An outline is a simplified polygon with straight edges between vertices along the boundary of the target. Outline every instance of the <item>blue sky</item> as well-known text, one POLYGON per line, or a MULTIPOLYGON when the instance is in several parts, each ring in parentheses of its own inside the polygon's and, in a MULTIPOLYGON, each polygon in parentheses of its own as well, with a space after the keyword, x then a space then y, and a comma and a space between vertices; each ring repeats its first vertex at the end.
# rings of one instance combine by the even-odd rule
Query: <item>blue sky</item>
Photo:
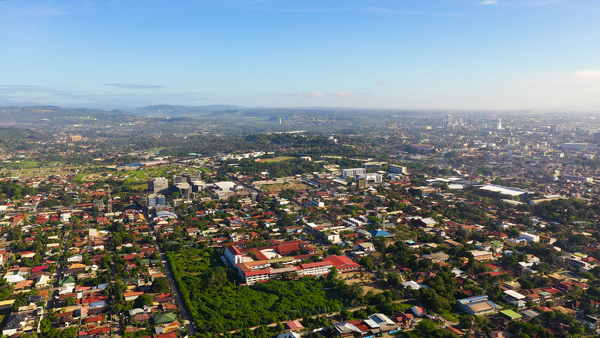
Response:
POLYGON ((69 0, 0 0, 0 104, 37 103, 98 107, 127 107, 160 104, 200 105, 217 104, 269 107, 325 106, 346 107, 453 109, 600 109, 600 0, 594 0, 278 0, 203 0, 193 1, 139 0, 91 1, 69 0))

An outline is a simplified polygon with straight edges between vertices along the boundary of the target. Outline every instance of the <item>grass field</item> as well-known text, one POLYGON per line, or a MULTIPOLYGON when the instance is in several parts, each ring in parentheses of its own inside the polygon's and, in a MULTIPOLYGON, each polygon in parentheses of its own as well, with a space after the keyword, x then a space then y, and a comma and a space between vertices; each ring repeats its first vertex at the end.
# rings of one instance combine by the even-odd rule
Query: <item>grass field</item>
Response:
POLYGON ((295 157, 283 156, 278 156, 280 157, 271 158, 261 159, 257 162, 279 162, 283 161, 296 159, 295 157))

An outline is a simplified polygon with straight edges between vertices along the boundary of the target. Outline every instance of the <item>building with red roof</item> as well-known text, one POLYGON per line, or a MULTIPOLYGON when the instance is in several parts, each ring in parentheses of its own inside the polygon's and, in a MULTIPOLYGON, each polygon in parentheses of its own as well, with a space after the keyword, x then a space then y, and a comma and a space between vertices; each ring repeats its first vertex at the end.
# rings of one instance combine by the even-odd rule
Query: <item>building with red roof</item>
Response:
POLYGON ((360 264, 356 263, 346 256, 341 256, 333 255, 323 259, 324 262, 328 262, 332 264, 340 273, 346 273, 359 271, 361 267, 360 264))

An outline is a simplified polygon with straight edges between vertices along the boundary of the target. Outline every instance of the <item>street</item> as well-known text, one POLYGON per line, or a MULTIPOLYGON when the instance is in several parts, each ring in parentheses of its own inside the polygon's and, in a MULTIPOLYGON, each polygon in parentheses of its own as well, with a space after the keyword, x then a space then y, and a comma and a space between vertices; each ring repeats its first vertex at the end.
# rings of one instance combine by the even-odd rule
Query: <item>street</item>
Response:
POLYGON ((189 336, 193 336, 195 334, 195 330, 194 325, 192 320, 189 316, 185 308, 185 305, 181 299, 172 276, 166 259, 166 255, 162 252, 160 252, 160 256, 165 272, 165 274, 170 284, 172 293, 175 297, 180 311, 184 320, 184 323, 187 327, 189 336))

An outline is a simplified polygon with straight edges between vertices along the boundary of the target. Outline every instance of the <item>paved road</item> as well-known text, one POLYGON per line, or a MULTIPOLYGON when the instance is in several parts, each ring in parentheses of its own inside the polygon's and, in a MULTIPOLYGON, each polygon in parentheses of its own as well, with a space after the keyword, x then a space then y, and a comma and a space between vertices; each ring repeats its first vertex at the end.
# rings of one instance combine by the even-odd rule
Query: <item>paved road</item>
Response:
POLYGON ((162 251, 160 254, 161 261, 165 270, 166 277, 167 277, 170 283, 172 292, 175 297, 178 304, 178 307, 181 313, 184 320, 184 323, 187 327, 189 336, 193 336, 195 333, 193 322, 187 312, 184 304, 179 294, 167 263, 166 255, 162 251))

